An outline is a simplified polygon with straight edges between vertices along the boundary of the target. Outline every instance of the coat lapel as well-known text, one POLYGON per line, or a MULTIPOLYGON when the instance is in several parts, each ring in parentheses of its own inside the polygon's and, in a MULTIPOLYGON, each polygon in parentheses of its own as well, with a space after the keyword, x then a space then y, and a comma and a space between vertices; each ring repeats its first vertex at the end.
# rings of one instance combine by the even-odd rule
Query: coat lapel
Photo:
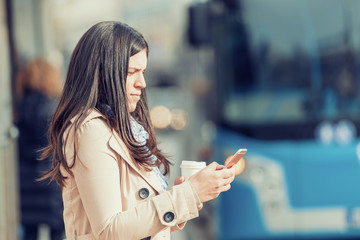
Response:
POLYGON ((143 179, 159 193, 164 192, 162 188, 158 178, 154 172, 155 171, 148 171, 140 166, 136 165, 134 161, 130 155, 128 150, 124 143, 116 132, 113 131, 113 133, 109 140, 109 143, 110 147, 124 159, 130 167, 134 169, 143 179))
MULTIPOLYGON (((127 162, 129 166, 135 170, 143 179, 159 193, 164 192, 162 188, 158 178, 154 172, 155 171, 147 171, 143 168, 136 165, 134 161, 130 155, 128 150, 124 143, 120 137, 119 134, 114 131, 113 131, 111 136, 109 140, 109 144, 112 149, 117 153, 127 162)), ((105 118, 98 110, 94 109, 90 111, 89 112, 87 116, 84 120, 83 122, 87 122, 91 119, 99 117, 105 118)), ((71 119, 72 124, 78 116, 75 116, 75 117, 71 119)))

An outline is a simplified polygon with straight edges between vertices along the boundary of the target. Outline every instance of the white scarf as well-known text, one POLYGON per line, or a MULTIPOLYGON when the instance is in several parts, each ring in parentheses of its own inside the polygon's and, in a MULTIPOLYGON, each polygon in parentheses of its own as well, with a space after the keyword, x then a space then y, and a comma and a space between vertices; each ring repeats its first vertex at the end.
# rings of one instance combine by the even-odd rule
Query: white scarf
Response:
MULTIPOLYGON (((133 117, 130 117, 130 121, 131 129, 133 135, 135 139, 139 144, 139 146, 143 146, 147 152, 149 150, 146 145, 147 140, 149 139, 149 135, 142 125, 137 122, 133 117)), ((152 169, 155 173, 157 176, 164 191, 167 191, 168 187, 168 182, 167 178, 163 175, 159 169, 155 164, 157 160, 158 160, 156 156, 152 154, 149 158, 149 165, 150 163, 152 169)), ((111 106, 105 105, 107 104, 102 104, 101 106, 107 113, 110 118, 114 118, 114 115, 110 107, 111 106)))
MULTIPOLYGON (((146 145, 147 140, 149 139, 149 135, 142 125, 137 122, 133 117, 130 117, 130 122, 132 133, 135 139, 139 144, 139 146, 143 146, 148 152, 149 150, 146 145)), ((159 169, 155 164, 157 160, 158 160, 156 156, 152 154, 149 158, 149 164, 151 165, 152 169, 156 174, 159 180, 164 191, 167 191, 168 187, 168 182, 167 178, 163 175, 159 169)))

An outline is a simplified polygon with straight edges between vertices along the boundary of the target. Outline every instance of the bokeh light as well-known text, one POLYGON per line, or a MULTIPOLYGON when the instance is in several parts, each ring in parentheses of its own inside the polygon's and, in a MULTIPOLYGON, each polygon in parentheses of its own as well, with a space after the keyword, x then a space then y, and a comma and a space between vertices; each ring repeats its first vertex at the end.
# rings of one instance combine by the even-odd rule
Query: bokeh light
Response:
POLYGON ((171 113, 169 109, 167 107, 159 105, 151 109, 150 114, 151 120, 155 128, 162 129, 166 128, 170 125, 172 117, 171 118, 171 113))
POLYGON ((183 128, 187 125, 186 116, 186 112, 184 110, 180 109, 173 109, 171 112, 172 119, 171 120, 171 124, 170 124, 172 128, 176 130, 180 130, 185 129, 183 128))
POLYGON ((327 121, 324 121, 320 123, 315 130, 315 135, 318 140, 325 144, 330 144, 334 139, 335 134, 335 130, 334 126, 331 122, 327 121))
POLYGON ((347 144, 354 140, 356 137, 356 128, 354 124, 351 121, 347 120, 342 120, 337 123, 335 130, 336 135, 335 136, 336 141, 340 144, 347 144))

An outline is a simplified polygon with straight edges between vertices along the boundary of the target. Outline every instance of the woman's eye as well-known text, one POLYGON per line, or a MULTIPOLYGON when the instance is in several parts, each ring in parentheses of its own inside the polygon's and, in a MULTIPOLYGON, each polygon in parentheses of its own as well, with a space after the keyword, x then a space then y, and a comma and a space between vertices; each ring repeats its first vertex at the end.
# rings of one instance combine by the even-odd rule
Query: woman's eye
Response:
POLYGON ((135 73, 135 71, 128 71, 128 75, 131 75, 135 73))

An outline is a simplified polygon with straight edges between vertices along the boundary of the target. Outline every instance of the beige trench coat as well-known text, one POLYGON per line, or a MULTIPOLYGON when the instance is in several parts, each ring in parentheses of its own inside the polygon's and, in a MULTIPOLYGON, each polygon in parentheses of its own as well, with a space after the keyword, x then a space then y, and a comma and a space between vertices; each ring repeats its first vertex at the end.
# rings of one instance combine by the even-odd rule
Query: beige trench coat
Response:
MULTIPOLYGON (((94 109, 84 121, 77 133, 78 141, 78 157, 72 170, 74 176, 70 176, 65 170, 61 169, 62 174, 67 177, 62 193, 64 206, 64 221, 67 240, 87 240, 100 239, 113 240, 162 239, 170 239, 170 232, 182 228, 186 221, 198 216, 197 204, 199 204, 199 200, 190 182, 186 181, 164 192, 156 175, 153 171, 147 171, 135 164, 119 135, 111 130, 106 123, 106 118, 94 109)), ((74 143, 73 130, 71 130, 64 151, 68 164, 72 164, 74 143)))

